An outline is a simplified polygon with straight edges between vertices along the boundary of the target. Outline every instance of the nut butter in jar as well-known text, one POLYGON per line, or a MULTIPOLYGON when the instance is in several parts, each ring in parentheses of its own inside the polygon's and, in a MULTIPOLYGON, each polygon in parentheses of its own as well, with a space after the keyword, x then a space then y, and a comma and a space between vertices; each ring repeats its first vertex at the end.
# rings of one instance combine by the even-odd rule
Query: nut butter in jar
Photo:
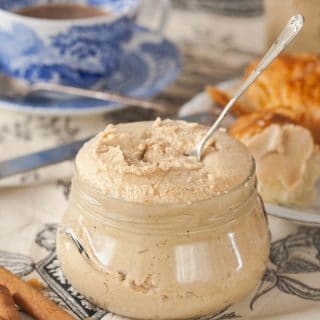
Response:
POLYGON ((268 258, 270 239, 263 207, 257 192, 254 163, 245 146, 220 130, 215 134, 213 142, 205 151, 201 162, 187 154, 207 130, 199 124, 168 120, 154 122, 141 122, 108 126, 105 130, 83 146, 76 159, 76 174, 73 180, 69 204, 62 221, 62 228, 58 235, 57 247, 58 257, 65 276, 78 291, 101 307, 121 315, 141 319, 177 319, 190 318, 214 313, 237 301, 255 289, 265 270, 268 258))

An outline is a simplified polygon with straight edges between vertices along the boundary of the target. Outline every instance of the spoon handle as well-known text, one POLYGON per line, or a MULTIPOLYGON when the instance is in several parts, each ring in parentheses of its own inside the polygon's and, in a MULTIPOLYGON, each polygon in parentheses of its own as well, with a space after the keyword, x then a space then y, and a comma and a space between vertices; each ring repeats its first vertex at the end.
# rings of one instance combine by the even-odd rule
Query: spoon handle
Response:
POLYGON ((256 67, 245 81, 241 85, 220 114, 217 119, 201 141, 196 145, 195 152, 200 161, 202 153, 204 147, 213 134, 220 125, 223 120, 234 104, 248 88, 270 64, 289 44, 292 41, 302 28, 304 23, 304 17, 300 14, 291 17, 286 25, 278 37, 256 67))
POLYGON ((45 91, 77 96, 102 100, 111 101, 125 105, 132 105, 147 109, 152 109, 159 112, 165 112, 169 110, 163 105, 155 102, 133 97, 122 95, 114 92, 108 91, 100 91, 82 88, 74 87, 52 83, 39 82, 34 84, 30 86, 30 91, 34 92, 39 91, 45 91))

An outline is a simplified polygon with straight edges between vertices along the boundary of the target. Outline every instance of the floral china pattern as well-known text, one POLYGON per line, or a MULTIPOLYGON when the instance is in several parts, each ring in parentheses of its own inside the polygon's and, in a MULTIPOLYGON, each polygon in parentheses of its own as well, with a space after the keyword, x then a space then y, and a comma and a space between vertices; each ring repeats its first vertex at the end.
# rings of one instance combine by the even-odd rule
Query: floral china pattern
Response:
POLYGON ((85 26, 71 26, 68 30, 49 37, 46 41, 39 37, 33 29, 22 23, 15 23, 11 25, 10 31, 0 29, 0 42, 7 44, 0 47, 0 66, 3 71, 13 76, 23 78, 31 82, 44 81, 52 81, 70 85, 84 87, 93 86, 99 80, 104 77, 109 77, 119 68, 120 62, 126 51, 123 46, 132 36, 132 31, 128 28, 129 18, 125 16, 111 24, 100 24, 85 26), (21 39, 12 38, 12 33, 21 39))
MULTIPOLYGON (((131 8, 139 4, 141 0, 79 0, 75 3, 83 4, 99 6, 102 6, 107 8, 111 11, 115 13, 121 13, 129 8, 131 8)), ((15 1, 9 0, 0 0, 0 8, 6 10, 13 11, 19 8, 37 4, 45 4, 49 2, 48 0, 13 0, 15 1)), ((58 3, 59 1, 54 0, 49 3, 58 3)))
MULTIPOLYGON (((50 53, 52 57, 48 63, 42 57, 46 55, 47 45, 30 29, 25 29, 23 25, 15 25, 17 36, 22 36, 25 40, 22 48, 14 48, 10 34, 0 30, 0 41, 4 41, 10 45, 0 47, 0 70, 1 69, 8 73, 18 77, 26 78, 33 82, 59 79, 63 82, 78 86, 85 86, 89 85, 138 97, 148 97, 154 95, 175 80, 181 69, 181 59, 177 48, 172 42, 139 25, 133 24, 130 33, 118 29, 113 33, 105 32, 103 36, 97 38, 93 41, 89 41, 97 28, 105 28, 101 25, 87 27, 84 33, 81 27, 72 27, 67 38, 65 31, 51 38, 51 44, 55 49, 50 53), (91 64, 90 68, 81 70, 65 65, 60 65, 53 63, 55 55, 64 56, 65 60, 74 58, 77 62, 86 60, 91 64), (98 56, 94 54, 96 45, 104 45, 109 53, 107 62, 106 56, 98 56), (130 42, 122 46, 121 44, 110 47, 104 41, 119 38, 124 42, 131 37, 130 42), (20 51, 35 56, 35 64, 27 64, 21 56, 20 51), (74 46, 75 40, 83 40, 80 45, 74 46), (102 69, 104 73, 109 73, 108 77, 100 73, 102 69), (9 63, 1 63, 5 59, 9 63)), ((49 96, 31 96, 24 99, 14 100, 1 97, 1 103, 3 107, 9 108, 34 110, 38 109, 48 110, 52 109, 63 110, 97 110, 101 108, 105 110, 110 106, 115 105, 111 102, 73 97, 72 99, 56 99, 49 96)), ((117 23, 126 23, 123 19, 117 23)))

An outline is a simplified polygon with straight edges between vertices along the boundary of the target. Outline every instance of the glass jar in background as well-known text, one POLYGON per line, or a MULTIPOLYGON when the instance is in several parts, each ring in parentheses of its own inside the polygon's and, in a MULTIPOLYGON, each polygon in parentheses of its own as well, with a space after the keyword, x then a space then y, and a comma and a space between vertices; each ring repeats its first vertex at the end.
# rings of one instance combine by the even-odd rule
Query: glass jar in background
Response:
POLYGON ((320 53, 320 0, 264 0, 266 23, 266 47, 269 47, 276 38, 280 31, 287 22, 289 18, 295 14, 299 13, 303 14, 306 20, 304 27, 300 33, 285 51, 290 52, 307 52, 320 53))
POLYGON ((69 205, 65 213, 57 241, 57 254, 64 274, 75 289, 101 307, 121 315, 141 319, 174 319, 191 318, 219 311, 243 297, 255 289, 265 270, 268 259, 270 241, 268 227, 261 200, 257 193, 253 160, 251 172, 245 181, 240 181, 238 186, 226 193, 196 202, 176 204, 151 204, 135 203, 108 197, 95 189, 76 174, 73 180, 69 205))

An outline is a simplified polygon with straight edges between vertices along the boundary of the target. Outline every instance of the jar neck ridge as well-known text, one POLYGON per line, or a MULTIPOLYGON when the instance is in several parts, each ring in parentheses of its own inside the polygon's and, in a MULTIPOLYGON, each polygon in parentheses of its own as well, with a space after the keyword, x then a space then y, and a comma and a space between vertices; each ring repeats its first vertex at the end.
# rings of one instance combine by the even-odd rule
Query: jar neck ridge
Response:
POLYGON ((124 200, 111 198, 95 189, 76 175, 73 179, 70 197, 70 205, 75 206, 81 215, 85 216, 90 215, 100 223, 121 228, 130 228, 143 229, 151 231, 164 230, 170 230, 176 232, 187 229, 193 231, 228 223, 251 211, 257 201, 256 181, 256 177, 253 173, 244 184, 238 187, 231 192, 203 200, 191 203, 149 204, 130 202, 124 200))

